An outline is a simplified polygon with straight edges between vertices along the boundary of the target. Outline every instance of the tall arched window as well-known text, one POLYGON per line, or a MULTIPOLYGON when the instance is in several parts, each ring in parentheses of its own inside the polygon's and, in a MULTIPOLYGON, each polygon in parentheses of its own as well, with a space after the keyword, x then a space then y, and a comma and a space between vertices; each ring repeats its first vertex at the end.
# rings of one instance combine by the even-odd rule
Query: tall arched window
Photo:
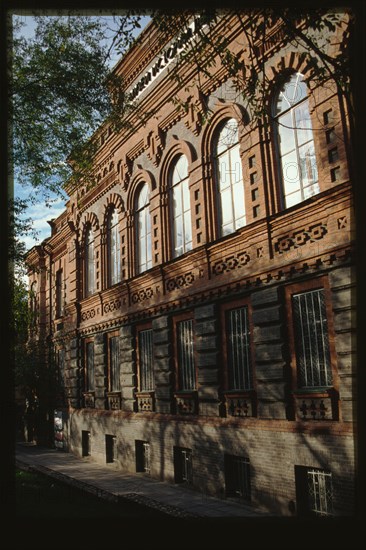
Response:
POLYGON ((108 213, 107 224, 107 242, 108 260, 107 258, 108 266, 108 285, 110 286, 118 283, 121 279, 121 267, 120 244, 120 238, 118 222, 118 211, 114 208, 108 213))
POLYGON ((216 168, 216 174, 219 199, 218 211, 219 215, 220 234, 223 236, 231 233, 246 225, 246 220, 244 190, 241 161, 239 151, 238 124, 235 119, 230 119, 225 122, 218 135, 216 140, 214 153, 216 168))
POLYGON ((136 224, 136 238, 137 260, 137 269, 138 273, 144 272, 152 267, 152 255, 151 232, 151 219, 149 209, 149 188, 146 182, 141 189, 137 197, 135 214, 136 224))
POLYGON ((171 174, 170 181, 170 200, 172 219, 172 252, 174 257, 177 257, 192 249, 192 237, 191 214, 188 169, 188 162, 185 156, 181 155, 176 162, 171 174))
POLYGON ((296 72, 283 85, 276 98, 273 108, 273 114, 276 119, 279 163, 283 188, 283 200, 286 208, 298 203, 314 195, 319 192, 318 175, 314 147, 313 134, 309 108, 306 83, 302 74, 296 72))
POLYGON ((86 232, 85 239, 85 296, 89 296, 94 293, 95 287, 95 273, 94 250, 94 238, 93 233, 91 228, 89 227, 86 232))

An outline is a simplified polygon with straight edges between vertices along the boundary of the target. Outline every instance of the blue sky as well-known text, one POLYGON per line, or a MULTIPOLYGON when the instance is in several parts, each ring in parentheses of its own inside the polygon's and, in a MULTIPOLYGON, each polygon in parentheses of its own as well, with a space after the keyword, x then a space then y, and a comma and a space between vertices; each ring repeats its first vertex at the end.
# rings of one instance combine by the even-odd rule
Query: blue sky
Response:
MULTIPOLYGON (((63 198, 55 195, 52 199, 52 204, 48 206, 41 200, 35 204, 28 207, 25 217, 33 219, 33 225, 38 234, 36 240, 31 234, 22 237, 27 249, 29 249, 51 235, 51 231, 50 225, 46 222, 57 217, 65 210, 65 204, 67 200, 67 195, 63 198)), ((22 30, 22 35, 29 38, 33 37, 36 24, 33 17, 25 15, 16 15, 25 25, 22 30)), ((20 186, 15 180, 14 189, 14 193, 16 197, 26 199, 34 193, 33 189, 20 186)), ((149 23, 151 17, 143 17, 141 21, 141 28, 139 32, 149 23)), ((120 57, 119 55, 113 55, 110 61, 111 68, 116 64, 120 57)), ((109 16, 102 16, 106 18, 109 16)))

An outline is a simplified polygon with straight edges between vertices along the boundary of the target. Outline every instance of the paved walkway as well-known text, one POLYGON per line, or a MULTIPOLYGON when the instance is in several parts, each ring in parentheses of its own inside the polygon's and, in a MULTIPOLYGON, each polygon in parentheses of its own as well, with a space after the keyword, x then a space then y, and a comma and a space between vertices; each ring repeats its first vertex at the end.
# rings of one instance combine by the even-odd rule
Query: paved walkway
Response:
POLYGON ((20 467, 29 468, 46 474, 106 499, 118 502, 119 499, 128 499, 159 510, 171 516, 188 518, 253 517, 263 517, 267 515, 250 505, 241 504, 208 496, 188 488, 152 479, 142 474, 126 474, 115 468, 100 465, 87 458, 80 459, 72 454, 52 449, 44 448, 28 443, 16 443, 16 462, 20 467))

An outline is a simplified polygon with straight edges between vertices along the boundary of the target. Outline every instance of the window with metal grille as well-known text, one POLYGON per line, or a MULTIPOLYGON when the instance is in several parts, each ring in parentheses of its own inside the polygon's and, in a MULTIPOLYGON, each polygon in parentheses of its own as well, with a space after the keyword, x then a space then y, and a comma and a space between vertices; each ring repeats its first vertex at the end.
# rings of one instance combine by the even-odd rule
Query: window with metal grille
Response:
POLYGON ((151 328, 146 330, 142 330, 138 332, 139 358, 140 389, 140 391, 154 391, 154 381, 153 358, 153 332, 151 328))
POLYGON ((65 367, 65 350, 60 348, 57 352, 57 382, 60 389, 64 387, 65 367))
POLYGON ((136 440, 135 444, 136 454, 136 471, 141 472, 150 473, 150 444, 145 441, 136 440))
POLYGON ((239 149, 238 124, 235 119, 229 119, 225 123, 218 134, 214 150, 214 155, 216 167, 216 176, 219 199, 219 216, 220 232, 221 236, 229 234, 246 225, 246 219, 244 189, 241 160, 239 149))
POLYGON ((296 495, 298 516, 329 516, 333 515, 333 499, 332 472, 319 468, 312 468, 300 466, 295 466, 296 495))
POLYGON ((193 326, 193 319, 177 322, 177 335, 178 367, 179 390, 196 390, 196 377, 194 361, 193 326))
POLYGON ((115 208, 109 212, 107 223, 107 238, 108 260, 108 282, 110 286, 118 283, 121 279, 121 266, 120 243, 120 236, 118 222, 118 213, 115 208))
POLYGON ((187 448, 178 447, 174 447, 174 465, 175 483, 181 483, 192 484, 193 482, 192 454, 192 450, 187 448))
POLYGON ((251 497, 250 470, 250 463, 248 458, 225 454, 224 461, 226 495, 232 497, 237 497, 245 500, 250 501, 251 497))
POLYGON ((229 390, 248 390, 252 389, 252 373, 250 353, 250 333, 248 315, 248 307, 244 306, 236 309, 228 310, 227 315, 228 363, 229 390))
POLYGON ((109 346, 110 362, 109 360, 110 368, 110 387, 111 391, 120 391, 120 359, 119 336, 114 336, 109 338, 109 346))
POLYGON ((95 387, 94 364, 94 342, 87 342, 85 347, 86 363, 86 391, 94 391, 95 387))
POLYGON ((192 237, 191 214, 190 198, 188 172, 188 162, 185 156, 181 155, 176 162, 171 174, 170 183, 170 200, 173 224, 172 223, 173 241, 173 257, 177 257, 192 249, 192 237))
POLYGON ((61 269, 56 272, 56 318, 60 318, 63 314, 64 304, 63 280, 63 270, 61 269))
POLYGON ((296 72, 283 85, 273 106, 273 115, 276 121, 277 140, 284 200, 284 206, 289 207, 319 193, 318 174, 315 153, 312 127, 307 92, 307 87, 302 74, 296 72))
POLYGON ((332 374, 330 358, 329 344, 324 289, 319 289, 292 295, 292 301, 296 350, 298 374, 298 386, 302 388, 313 387, 330 387, 332 384, 332 374))

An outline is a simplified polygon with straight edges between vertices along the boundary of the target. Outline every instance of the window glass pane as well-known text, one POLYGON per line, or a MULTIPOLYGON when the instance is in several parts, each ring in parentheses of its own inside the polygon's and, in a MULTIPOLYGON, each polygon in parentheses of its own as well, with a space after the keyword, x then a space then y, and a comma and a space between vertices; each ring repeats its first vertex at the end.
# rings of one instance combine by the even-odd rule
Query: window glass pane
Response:
POLYGON ((191 249, 190 248, 192 244, 192 237, 191 218, 191 214, 190 210, 184 213, 184 236, 185 250, 191 249))
POLYGON ((224 191, 221 192, 221 199, 222 217, 222 221, 223 225, 225 225, 229 222, 233 222, 233 215, 232 200, 231 189, 229 188, 224 191))
POLYGON ((294 109, 295 120, 295 124, 297 135, 298 144, 299 146, 313 139, 312 127, 309 109, 307 100, 300 105, 294 109))
POLYGON ((231 183, 231 170, 229 153, 226 152, 219 156, 219 186, 221 190, 229 187, 231 183))
POLYGON ((144 185, 140 191, 138 198, 138 201, 137 208, 140 209, 147 205, 149 202, 149 192, 148 194, 149 189, 147 184, 144 184, 144 185))
POLYGON ((188 162, 187 158, 183 155, 181 156, 180 156, 175 166, 173 173, 172 180, 172 184, 174 185, 179 182, 188 177, 188 162))
POLYGON ((236 221, 240 219, 245 218, 245 212, 244 193, 244 189, 242 183, 242 182, 239 183, 233 186, 233 202, 234 206, 235 218, 236 221))
POLYGON ((295 339, 297 354, 297 359, 299 387, 324 387, 331 386, 332 382, 332 375, 330 362, 329 347, 324 291, 321 289, 298 294, 293 296, 292 300, 293 304, 295 339))
POLYGON ((219 134, 217 144, 217 154, 221 153, 230 147, 238 141, 238 125, 236 119, 229 119, 226 123, 219 134))
POLYGON ((248 309, 247 306, 229 311, 227 315, 228 331, 228 349, 229 389, 236 390, 248 390, 252 388, 251 360, 250 357, 250 334, 248 316, 248 309))
POLYGON ((184 211, 190 211, 190 198, 189 185, 188 180, 186 180, 182 182, 183 205, 184 211))
POLYGON ((231 170, 231 179, 233 184, 240 182, 242 183, 242 168, 240 156, 239 151, 239 143, 230 150, 231 170))
POLYGON ((301 191, 299 191, 286 195, 286 208, 289 208, 294 205, 299 203, 303 200, 302 198, 301 191))
POLYGON ((314 148, 313 141, 299 148, 299 158, 301 173, 303 187, 318 182, 318 177, 316 161, 314 148))
POLYGON ((279 141, 281 150, 281 154, 284 155, 289 152, 295 150, 296 147, 295 138, 294 124, 292 118, 292 113, 290 112, 278 118, 278 127, 279 141))
POLYGON ((179 389, 184 390, 192 390, 196 388, 194 358, 193 347, 193 320, 188 320, 177 323, 178 343, 178 355, 179 377, 179 389))
POLYGON ((300 173, 298 160, 297 155, 294 150, 293 152, 283 156, 281 160, 282 164, 282 170, 284 186, 285 195, 287 196, 289 194, 299 190, 301 186, 300 185, 300 173))
POLYGON ((173 189, 173 215, 174 217, 181 214, 182 210, 182 194, 180 185, 176 185, 173 189))
POLYGON ((153 348, 152 331, 150 328, 149 330, 139 331, 139 356, 140 378, 140 391, 154 391, 154 382, 153 359, 153 348))

